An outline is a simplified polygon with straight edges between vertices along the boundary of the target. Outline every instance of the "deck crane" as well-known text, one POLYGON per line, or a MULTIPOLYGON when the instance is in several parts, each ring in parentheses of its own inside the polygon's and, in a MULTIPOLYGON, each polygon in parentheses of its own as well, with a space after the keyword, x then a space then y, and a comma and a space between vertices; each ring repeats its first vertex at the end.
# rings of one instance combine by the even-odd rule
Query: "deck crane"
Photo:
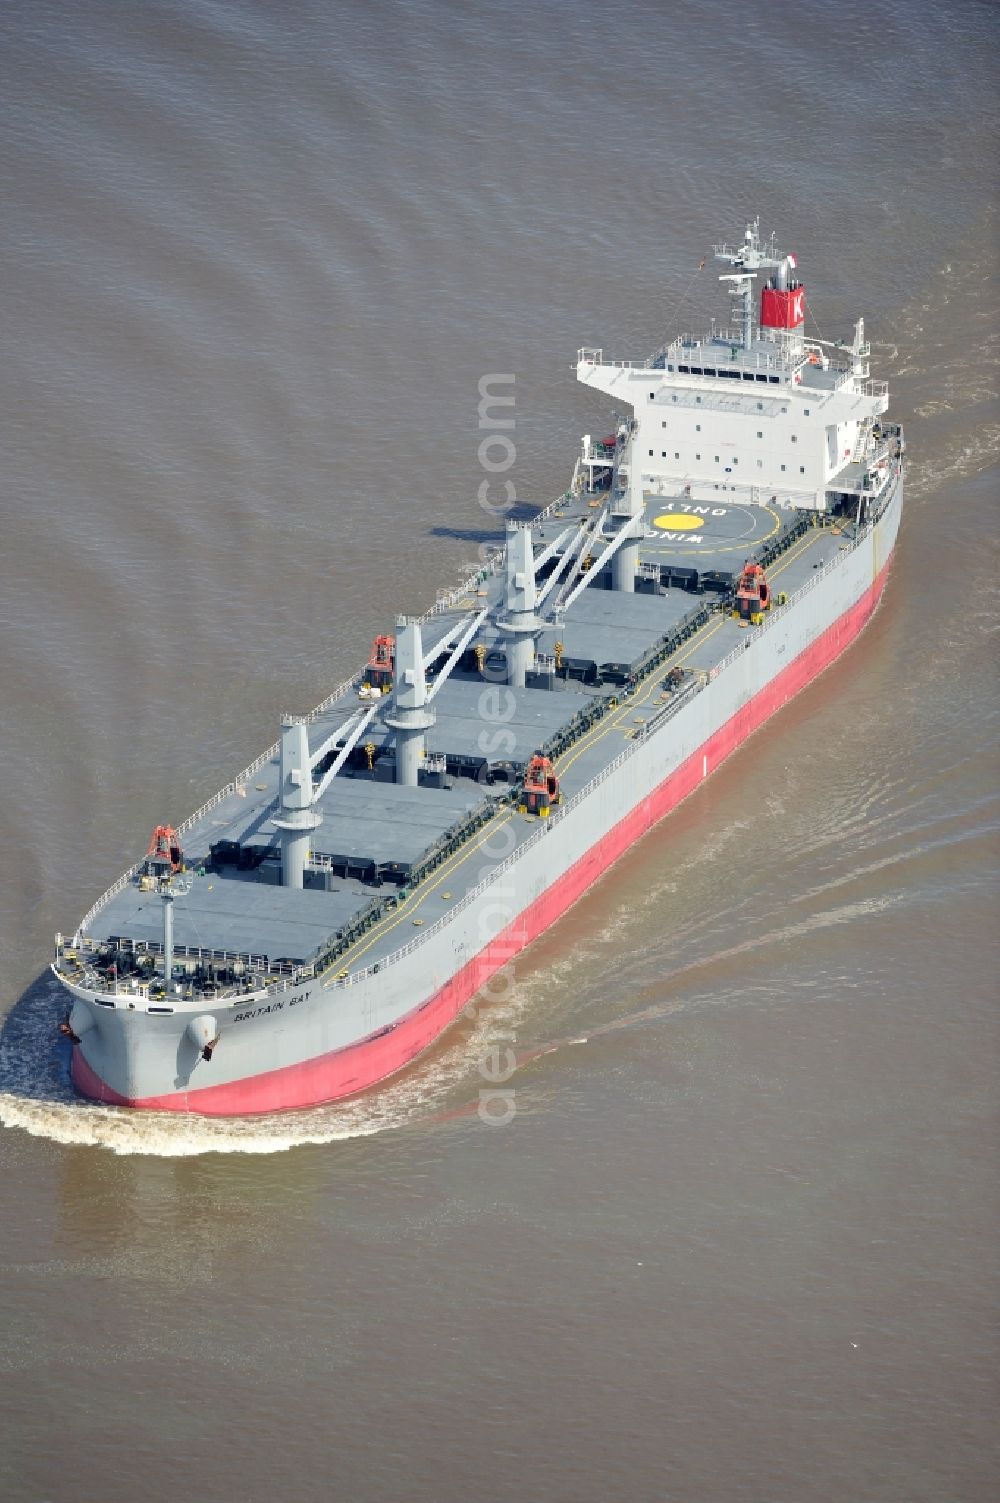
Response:
POLYGON ((629 500, 627 510, 613 513, 620 525, 608 539, 603 530, 611 512, 610 502, 595 520, 587 516, 577 527, 566 528, 535 557, 531 528, 512 525, 508 528, 505 558, 505 585, 501 612, 497 624, 505 645, 508 669, 507 680, 512 687, 523 687, 535 656, 535 642, 543 630, 552 625, 608 563, 612 565, 612 589, 633 590, 639 540, 644 524, 641 506, 636 510, 629 500), (538 578, 545 563, 558 554, 557 564, 547 579, 538 578), (604 545, 595 557, 589 550, 599 543, 604 545))
POLYGON ((310 752, 306 720, 289 716, 283 717, 280 744, 279 812, 272 822, 281 833, 282 885, 301 890, 309 853, 311 836, 322 821, 322 816, 314 807, 345 762, 375 713, 375 705, 354 712, 337 725, 314 752, 310 752), (343 737, 343 742, 329 767, 317 783, 313 782, 314 768, 337 747, 343 737))
POLYGON ((519 812, 533 814, 547 819, 553 806, 562 802, 558 777, 551 759, 537 751, 532 757, 524 776, 520 801, 518 806, 519 812))
POLYGON ((432 702, 471 642, 487 614, 486 608, 469 615, 463 615, 426 654, 423 647, 421 623, 400 618, 397 628, 393 700, 384 722, 395 734, 395 781, 412 787, 418 785, 420 765, 426 753, 426 732, 435 723, 436 715, 432 702), (449 654, 436 674, 433 684, 428 687, 427 672, 445 651, 449 654))
POLYGON ((158 825, 154 830, 149 842, 146 854, 147 868, 151 874, 159 876, 166 871, 174 873, 179 872, 183 866, 183 856, 178 834, 171 825, 158 825))
POLYGON ((760 624, 764 613, 771 607, 771 594, 762 565, 747 559, 739 577, 736 594, 736 607, 733 614, 744 624, 760 624))
POLYGON ((392 683, 395 657, 395 637, 387 634, 380 634, 375 637, 368 663, 364 673, 364 686, 379 693, 387 692, 392 683))

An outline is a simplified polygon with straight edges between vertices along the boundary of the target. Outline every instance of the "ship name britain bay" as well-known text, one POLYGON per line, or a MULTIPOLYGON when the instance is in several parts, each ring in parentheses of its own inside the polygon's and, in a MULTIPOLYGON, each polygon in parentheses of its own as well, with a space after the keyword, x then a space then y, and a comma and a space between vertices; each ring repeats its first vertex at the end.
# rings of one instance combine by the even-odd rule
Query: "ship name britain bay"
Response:
POLYGON ((53 970, 72 998, 60 1031, 72 1047, 71 1078, 83 1096, 116 1105, 217 1115, 255 1114, 333 1101, 383 1082, 429 1047, 494 973, 552 924, 622 853, 706 779, 750 735, 849 646, 878 606, 898 531, 903 493, 903 430, 887 420, 887 384, 871 379, 863 319, 837 344, 805 335, 806 301, 795 258, 761 237, 756 221, 735 244, 714 247, 730 302, 729 327, 674 338, 648 360, 610 360, 597 348, 578 351, 577 379, 613 400, 615 432, 584 439, 568 491, 526 525, 514 525, 484 567, 420 618, 386 622, 366 666, 307 716, 283 718, 278 742, 183 824, 156 826, 147 851, 95 904, 72 935, 57 935, 53 970))

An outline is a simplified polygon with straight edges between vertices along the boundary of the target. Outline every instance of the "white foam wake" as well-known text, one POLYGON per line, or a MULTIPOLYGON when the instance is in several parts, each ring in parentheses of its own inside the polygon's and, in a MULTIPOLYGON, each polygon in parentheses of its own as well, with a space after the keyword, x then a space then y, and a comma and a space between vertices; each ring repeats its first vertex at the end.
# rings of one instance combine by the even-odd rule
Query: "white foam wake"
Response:
POLYGON ((441 1114, 474 1110, 479 1084, 477 1065, 494 1038, 515 1026, 523 1004, 515 986, 502 1005, 470 1010, 452 1028, 443 1045, 398 1078, 353 1100, 294 1111, 244 1118, 214 1118, 103 1106, 77 1097, 68 1078, 68 1047, 56 1042, 56 1025, 62 1003, 57 984, 45 979, 27 993, 7 1019, 0 1044, 0 1125, 66 1145, 99 1147, 120 1155, 187 1157, 210 1153, 273 1154, 308 1145, 320 1145, 373 1135, 440 1118, 441 1114))

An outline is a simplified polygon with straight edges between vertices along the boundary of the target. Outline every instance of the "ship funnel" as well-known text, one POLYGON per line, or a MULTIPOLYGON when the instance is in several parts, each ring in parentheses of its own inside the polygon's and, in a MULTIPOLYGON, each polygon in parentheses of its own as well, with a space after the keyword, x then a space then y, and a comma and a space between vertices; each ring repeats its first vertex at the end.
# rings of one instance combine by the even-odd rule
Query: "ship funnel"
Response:
POLYGON ((791 254, 782 256, 777 255, 764 264, 775 268, 761 290, 760 327, 785 331, 801 330, 804 326, 805 312, 805 288, 795 275, 797 268, 797 258, 791 254))
POLYGON ((764 328, 786 331, 800 330, 804 327, 805 309, 805 289, 802 283, 786 276, 783 288, 779 277, 772 278, 761 290, 760 326, 764 328))

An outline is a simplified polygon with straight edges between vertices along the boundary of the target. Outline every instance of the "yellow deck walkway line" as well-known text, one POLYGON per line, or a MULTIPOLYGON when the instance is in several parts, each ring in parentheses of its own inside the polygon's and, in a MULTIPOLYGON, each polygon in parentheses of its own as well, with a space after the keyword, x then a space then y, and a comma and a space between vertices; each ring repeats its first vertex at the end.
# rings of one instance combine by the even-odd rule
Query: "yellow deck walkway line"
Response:
MULTIPOLYGON (((556 761, 557 769, 561 775, 583 751, 596 744, 602 736, 623 725, 626 712, 646 703, 662 681, 662 674, 671 666, 686 662, 730 617, 722 616, 714 623, 705 623, 695 637, 657 667, 650 676, 649 682, 636 694, 627 698, 617 712, 597 725, 586 737, 571 750, 572 754, 556 761)), ((803 540, 784 559, 779 566, 768 571, 768 577, 773 578, 811 546, 824 529, 810 529, 803 540)))
POLYGON ((511 819, 514 811, 505 805, 482 828, 482 836, 476 843, 457 852, 434 876, 434 880, 418 886, 399 906, 392 914, 379 921, 369 933, 360 937, 349 949, 333 960, 320 976, 326 976, 334 967, 339 971, 346 969, 387 933, 415 913, 428 895, 432 892, 467 859, 484 845, 493 832, 511 819))
POLYGON ((811 527, 797 547, 793 548, 776 566, 768 569, 765 574, 768 580, 779 574, 792 562, 798 558, 825 533, 826 529, 811 527))
POLYGON ((615 713, 601 722, 579 743, 572 750, 572 754, 558 760, 557 764, 560 775, 586 750, 597 743, 603 735, 622 726, 626 712, 631 712, 636 706, 646 703, 653 692, 662 683, 662 674, 672 664, 683 662, 729 619, 722 616, 713 623, 709 622, 700 628, 694 639, 685 644, 652 671, 647 684, 638 693, 627 697, 615 713))

